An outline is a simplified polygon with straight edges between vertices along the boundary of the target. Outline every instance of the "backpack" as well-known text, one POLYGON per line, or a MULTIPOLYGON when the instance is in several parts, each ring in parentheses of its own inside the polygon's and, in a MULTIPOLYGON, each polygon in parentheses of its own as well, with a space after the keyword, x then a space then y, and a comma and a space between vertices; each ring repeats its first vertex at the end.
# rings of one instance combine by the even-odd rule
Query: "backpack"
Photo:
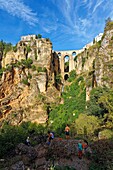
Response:
POLYGON ((54 132, 49 133, 51 134, 52 139, 54 139, 54 132))
POLYGON ((81 143, 78 143, 78 148, 81 152, 83 150, 82 145, 81 143))

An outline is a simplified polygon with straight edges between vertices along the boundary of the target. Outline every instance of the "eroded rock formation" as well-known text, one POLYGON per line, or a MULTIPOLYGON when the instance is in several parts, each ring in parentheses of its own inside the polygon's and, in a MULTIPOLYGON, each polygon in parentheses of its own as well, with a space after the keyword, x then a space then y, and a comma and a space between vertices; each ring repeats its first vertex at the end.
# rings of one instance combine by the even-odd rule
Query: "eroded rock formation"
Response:
POLYGON ((21 123, 23 121, 28 121, 40 123, 45 123, 48 117, 47 113, 46 106, 49 102, 56 102, 55 95, 58 99, 59 93, 59 92, 55 87, 51 89, 51 86, 55 85, 55 77, 59 72, 59 65, 57 57, 53 58, 52 47, 50 40, 46 39, 40 39, 34 38, 36 39, 22 40, 17 44, 17 52, 11 51, 6 54, 7 55, 2 57, 2 67, 6 68, 4 72, 3 73, 0 83, 0 110, 1 126, 5 121, 10 124, 17 125, 21 123), (26 62, 30 61, 32 61, 30 64, 26 62), (53 94, 52 96, 50 95, 53 94))

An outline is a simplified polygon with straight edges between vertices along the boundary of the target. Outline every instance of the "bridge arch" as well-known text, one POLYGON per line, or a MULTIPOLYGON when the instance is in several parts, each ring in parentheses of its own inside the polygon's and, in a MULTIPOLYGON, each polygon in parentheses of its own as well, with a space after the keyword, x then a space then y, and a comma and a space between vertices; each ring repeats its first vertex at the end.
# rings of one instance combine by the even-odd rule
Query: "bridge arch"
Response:
POLYGON ((69 72, 69 58, 71 58, 67 55, 65 56, 64 57, 64 72, 69 72))
POLYGON ((72 53, 73 59, 76 55, 76 52, 74 50, 72 53))
POLYGON ((58 56, 61 57, 61 53, 59 52, 58 51, 58 56))
POLYGON ((67 74, 64 75, 64 80, 67 80, 69 77, 69 75, 67 74))
POLYGON ((75 70, 75 63, 74 59, 77 55, 78 54, 82 52, 84 50, 82 49, 80 50, 75 50, 61 51, 56 51, 57 54, 59 58, 60 64, 61 75, 64 80, 65 80, 66 76, 66 74, 67 74, 69 78, 69 72, 73 70, 75 70), (66 64, 67 61, 65 61, 65 60, 68 55, 68 64, 67 62, 66 64), (66 66, 65 65, 67 64, 68 65, 68 69, 65 69, 66 66))

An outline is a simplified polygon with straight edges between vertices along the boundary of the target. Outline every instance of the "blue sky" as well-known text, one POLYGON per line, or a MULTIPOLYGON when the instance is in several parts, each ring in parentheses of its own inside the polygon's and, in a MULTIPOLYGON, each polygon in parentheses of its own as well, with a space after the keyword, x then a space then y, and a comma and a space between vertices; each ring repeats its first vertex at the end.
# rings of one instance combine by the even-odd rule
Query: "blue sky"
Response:
POLYGON ((105 20, 109 17, 113 20, 113 0, 0 0, 0 38, 6 42, 10 42, 15 45, 20 39, 21 35, 36 34, 41 34, 45 38, 50 38, 53 44, 53 50, 67 50, 80 49, 86 44, 92 41, 94 37, 104 30, 105 20))

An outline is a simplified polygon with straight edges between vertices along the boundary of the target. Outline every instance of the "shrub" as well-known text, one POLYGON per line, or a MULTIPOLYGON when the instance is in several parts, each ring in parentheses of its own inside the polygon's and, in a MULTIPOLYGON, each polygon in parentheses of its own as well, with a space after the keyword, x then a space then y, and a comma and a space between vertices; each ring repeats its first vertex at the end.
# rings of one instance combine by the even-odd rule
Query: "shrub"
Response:
POLYGON ((12 71, 12 65, 7 65, 6 68, 7 71, 12 71))
POLYGON ((92 150, 92 165, 90 166, 90 170, 93 170, 94 166, 96 170, 112 170, 113 168, 113 151, 112 153, 113 149, 113 141, 111 140, 101 140, 93 142, 91 146, 92 150))
POLYGON ((87 113, 90 115, 94 115, 99 117, 100 118, 104 116, 104 114, 106 111, 105 107, 101 104, 99 104, 99 99, 104 93, 107 89, 108 88, 104 88, 98 87, 99 88, 95 88, 91 91, 90 96, 90 101, 87 102, 87 113))
POLYGON ((29 72, 27 78, 30 79, 32 79, 32 76, 29 72))
POLYGON ((26 85, 30 85, 29 84, 27 77, 26 79, 22 79, 22 83, 26 85))
POLYGON ((34 61, 30 58, 26 59, 28 60, 23 59, 21 60, 21 64, 25 66, 27 68, 31 68, 31 66, 33 62, 34 61))
POLYGON ((36 67, 37 66, 33 65, 31 67, 33 71, 36 71, 36 67))
POLYGON ((24 142, 27 136, 27 133, 24 131, 23 130, 21 127, 15 127, 7 125, 6 125, 1 129, 0 138, 0 158, 3 158, 4 156, 9 154, 11 150, 12 151, 18 143, 23 142, 24 142))
POLYGON ((44 67, 38 67, 37 70, 37 72, 46 72, 46 68, 44 67))
POLYGON ((100 127, 99 124, 100 123, 98 118, 94 116, 89 116, 85 114, 80 114, 78 118, 77 120, 76 118, 75 124, 77 132, 77 134, 90 135, 94 135, 95 130, 96 130, 100 127))
POLYGON ((55 78, 55 80, 57 84, 61 83, 61 75, 59 74, 57 74, 55 78))
POLYGON ((0 71, 0 77, 1 77, 3 73, 6 69, 5 68, 1 68, 0 71))
POLYGON ((36 38, 41 39, 42 37, 41 33, 40 35, 39 33, 36 37, 36 38))
POLYGON ((76 71, 74 70, 72 70, 69 75, 68 81, 71 82, 76 78, 76 71))
POLYGON ((83 68, 86 60, 83 56, 82 59, 82 68, 83 68))
POLYGON ((26 48, 28 54, 31 50, 30 46, 27 46, 26 48))
POLYGON ((106 139, 108 139, 113 138, 113 130, 108 129, 104 129, 106 130, 101 131, 101 136, 106 139))
POLYGON ((36 123, 27 122, 23 122, 20 126, 15 126, 7 125, 7 124, 6 122, 3 126, 1 130, 0 128, 0 158, 3 158, 11 154, 9 153, 12 152, 19 143, 25 143, 25 139, 26 141, 27 136, 32 136, 32 134, 36 135, 40 134, 44 134, 46 131, 45 132, 45 127, 41 125, 37 125, 36 123))
POLYGON ((16 52, 17 52, 17 45, 13 46, 13 51, 16 52))

